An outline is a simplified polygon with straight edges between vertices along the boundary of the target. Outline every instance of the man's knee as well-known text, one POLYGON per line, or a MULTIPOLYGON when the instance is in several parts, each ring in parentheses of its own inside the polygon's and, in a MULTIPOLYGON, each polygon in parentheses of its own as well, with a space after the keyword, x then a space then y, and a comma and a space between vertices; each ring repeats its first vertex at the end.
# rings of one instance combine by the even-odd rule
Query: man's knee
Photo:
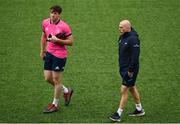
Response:
POLYGON ((59 78, 55 77, 53 77, 53 81, 55 85, 60 84, 60 82, 59 78))
POLYGON ((44 77, 45 81, 50 82, 52 82, 52 77, 48 76, 46 76, 44 77))
POLYGON ((52 72, 47 70, 44 70, 44 77, 45 81, 50 82, 48 83, 53 83, 52 80, 52 72))

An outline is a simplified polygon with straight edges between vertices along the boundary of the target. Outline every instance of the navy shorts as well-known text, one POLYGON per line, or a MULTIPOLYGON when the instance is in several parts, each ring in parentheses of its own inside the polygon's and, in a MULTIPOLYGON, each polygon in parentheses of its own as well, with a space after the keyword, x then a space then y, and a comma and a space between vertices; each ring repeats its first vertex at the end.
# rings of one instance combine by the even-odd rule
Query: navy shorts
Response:
POLYGON ((133 77, 130 78, 128 75, 128 70, 124 70, 120 71, 120 74, 122 78, 122 85, 124 85, 128 87, 132 87, 135 86, 136 79, 138 74, 138 70, 137 70, 133 73, 133 77))
POLYGON ((44 60, 44 70, 49 70, 59 72, 63 72, 64 70, 64 69, 66 62, 66 58, 60 59, 62 58, 58 58, 51 54, 47 52, 46 53, 44 60))

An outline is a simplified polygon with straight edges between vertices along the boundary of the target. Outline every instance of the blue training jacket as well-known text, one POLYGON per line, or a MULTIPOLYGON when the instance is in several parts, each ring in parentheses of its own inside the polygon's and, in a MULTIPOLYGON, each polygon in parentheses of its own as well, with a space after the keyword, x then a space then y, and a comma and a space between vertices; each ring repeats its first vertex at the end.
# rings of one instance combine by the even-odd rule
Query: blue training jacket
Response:
POLYGON ((133 72, 138 71, 139 67, 139 62, 140 46, 140 40, 139 40, 137 32, 132 28, 131 27, 131 32, 127 32, 120 36, 119 39, 119 63, 120 69, 121 71, 125 69, 126 70, 130 72, 133 72))

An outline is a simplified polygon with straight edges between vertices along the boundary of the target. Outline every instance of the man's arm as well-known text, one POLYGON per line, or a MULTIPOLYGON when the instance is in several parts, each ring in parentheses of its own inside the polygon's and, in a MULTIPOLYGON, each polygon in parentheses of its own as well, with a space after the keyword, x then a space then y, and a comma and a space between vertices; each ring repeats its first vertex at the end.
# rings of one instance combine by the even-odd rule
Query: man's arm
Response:
POLYGON ((136 68, 137 65, 139 61, 140 47, 140 42, 138 38, 134 37, 130 39, 130 46, 131 54, 130 58, 131 62, 130 60, 130 65, 128 71, 129 73, 133 73, 135 68, 136 68))
POLYGON ((40 57, 43 61, 45 55, 46 49, 46 38, 47 38, 44 32, 43 31, 41 37, 40 50, 41 48, 40 53, 40 57))
POLYGON ((74 42, 73 37, 72 35, 69 36, 65 39, 60 39, 53 35, 52 36, 52 40, 51 38, 52 42, 57 43, 60 45, 65 45, 72 46, 73 44, 73 40, 74 42))

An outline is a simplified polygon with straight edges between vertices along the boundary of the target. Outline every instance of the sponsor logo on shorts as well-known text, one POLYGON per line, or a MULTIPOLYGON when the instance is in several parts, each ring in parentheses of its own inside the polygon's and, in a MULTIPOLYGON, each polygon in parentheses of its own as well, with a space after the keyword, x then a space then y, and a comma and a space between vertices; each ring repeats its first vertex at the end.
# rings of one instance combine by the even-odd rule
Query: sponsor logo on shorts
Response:
POLYGON ((59 70, 60 69, 58 65, 55 69, 55 70, 59 70))

